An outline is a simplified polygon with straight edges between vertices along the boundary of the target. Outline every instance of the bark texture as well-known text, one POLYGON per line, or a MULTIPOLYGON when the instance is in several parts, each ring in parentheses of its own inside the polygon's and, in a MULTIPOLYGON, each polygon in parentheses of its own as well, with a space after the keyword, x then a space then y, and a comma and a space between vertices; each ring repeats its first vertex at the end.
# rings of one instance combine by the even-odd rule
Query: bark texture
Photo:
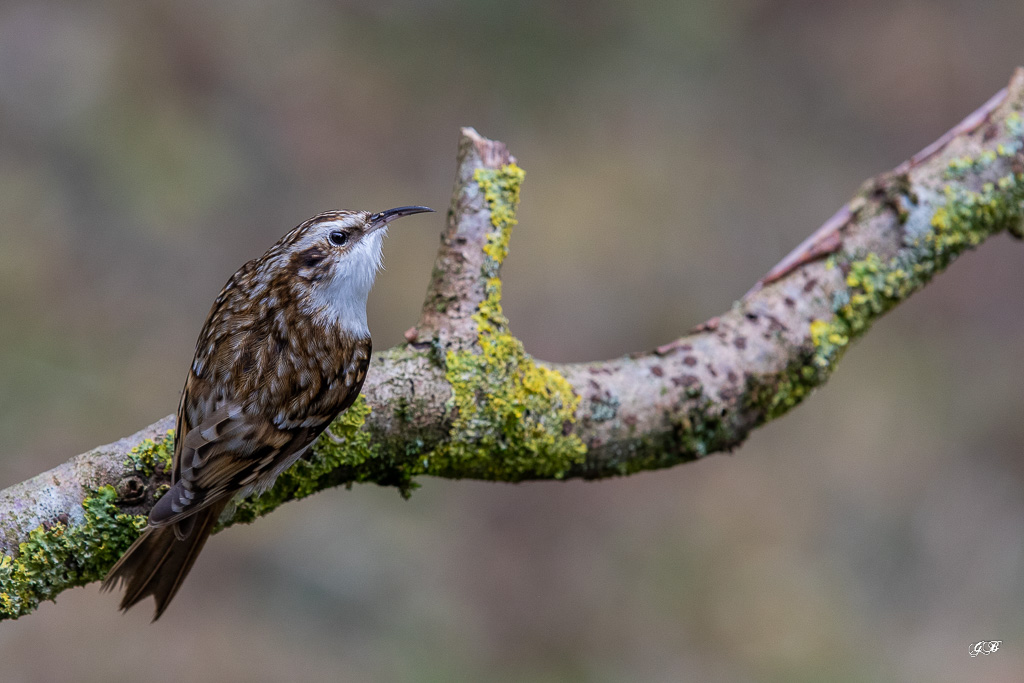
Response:
MULTIPOLYGON (((601 478, 674 465, 739 446, 752 429, 787 412, 826 380, 850 343, 870 328, 873 321, 929 282, 961 253, 1004 229, 1021 238, 1024 209, 1024 70, 1017 70, 1010 84, 947 134, 903 164, 866 182, 856 196, 761 280, 727 312, 659 348, 601 362, 553 365, 534 360, 512 334, 501 310, 500 265, 508 250, 523 173, 504 145, 464 128, 460 139, 455 189, 420 319, 406 334, 407 343, 375 355, 359 402, 331 426, 335 439, 321 439, 309 458, 298 463, 263 497, 243 501, 222 520, 222 526, 254 519, 283 503, 335 485, 365 482, 396 486, 406 495, 421 475, 512 481, 532 479, 601 478)), ((99 579, 144 527, 146 514, 167 485, 173 418, 169 416, 133 435, 97 448, 0 493, 0 619, 22 616, 64 589, 99 579)))

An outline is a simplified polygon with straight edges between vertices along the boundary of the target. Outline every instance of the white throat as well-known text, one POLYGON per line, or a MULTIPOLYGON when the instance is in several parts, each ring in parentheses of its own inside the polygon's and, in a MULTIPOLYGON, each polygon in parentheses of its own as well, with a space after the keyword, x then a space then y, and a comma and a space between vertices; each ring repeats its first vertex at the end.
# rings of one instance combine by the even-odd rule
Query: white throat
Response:
POLYGON ((382 242, 387 228, 382 228, 364 237, 335 264, 333 278, 313 289, 313 307, 346 333, 358 338, 366 338, 370 336, 367 324, 367 300, 382 262, 382 242))

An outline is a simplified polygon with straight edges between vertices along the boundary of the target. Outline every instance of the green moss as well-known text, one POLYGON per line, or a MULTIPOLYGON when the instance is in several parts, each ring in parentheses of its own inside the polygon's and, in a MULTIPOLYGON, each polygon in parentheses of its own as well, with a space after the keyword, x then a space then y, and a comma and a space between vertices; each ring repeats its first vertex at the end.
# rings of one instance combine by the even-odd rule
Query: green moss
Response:
POLYGON ((756 380, 752 378, 748 381, 746 396, 747 405, 756 409, 760 414, 759 423, 774 419, 787 412, 805 399, 815 387, 824 382, 826 378, 813 364, 813 354, 804 354, 801 358, 791 364, 781 373, 767 380, 762 379, 756 380))
POLYGON ((429 466, 433 472, 513 481, 531 477, 560 477, 574 464, 581 462, 586 448, 577 436, 566 432, 575 420, 575 410, 579 401, 568 381, 557 372, 539 365, 526 353, 520 340, 508 333, 500 307, 500 281, 492 278, 488 283, 488 297, 474 317, 478 324, 480 353, 468 351, 450 351, 447 355, 447 378, 453 389, 452 406, 455 411, 449 442, 430 455, 429 466))
POLYGON ((230 518, 230 523, 248 523, 289 501, 303 498, 342 481, 346 483, 389 480, 406 492, 411 488, 412 469, 398 470, 398 464, 383 455, 389 451, 373 441, 369 433, 362 428, 372 409, 363 396, 359 396, 350 408, 339 416, 328 429, 337 441, 325 435, 318 439, 305 457, 299 460, 279 476, 272 488, 258 496, 254 494, 239 502, 230 518), (403 472, 402 481, 395 481, 395 471, 403 472))
POLYGON ((158 469, 168 473, 171 469, 174 447, 174 430, 167 430, 166 436, 155 439, 146 439, 128 453, 128 459, 137 473, 147 477, 151 476, 158 469))
POLYGON ((16 618, 34 610, 42 600, 52 599, 64 589, 99 580, 135 539, 146 524, 146 516, 125 514, 116 506, 117 494, 113 486, 103 486, 83 501, 84 522, 69 526, 62 523, 39 527, 30 532, 28 540, 20 544, 18 557, 0 556, 0 619, 16 618))
POLYGON ((687 407, 679 409, 681 417, 673 419, 673 430, 665 433, 641 433, 633 438, 620 440, 602 455, 602 476, 616 474, 624 476, 640 472, 671 467, 700 458, 710 453, 730 450, 742 443, 747 433, 743 424, 729 420, 736 415, 730 411, 723 415, 721 402, 711 400, 699 388, 696 396, 699 400, 687 403, 687 407))
POLYGON ((602 457, 601 470, 598 476, 602 478, 615 475, 626 476, 640 472, 672 467, 686 461, 692 460, 697 457, 680 448, 679 434, 665 433, 658 435, 642 434, 636 438, 619 440, 612 446, 606 450, 602 457))
POLYGON ((566 379, 555 371, 537 364, 525 350, 521 341, 511 335, 501 305, 501 282, 495 275, 507 252, 524 171, 512 163, 496 170, 478 169, 473 176, 485 194, 494 228, 483 247, 488 257, 483 269, 486 279, 486 295, 472 318, 477 323, 479 351, 448 351, 446 355, 446 377, 453 391, 449 406, 453 412, 449 441, 423 457, 422 464, 427 473, 511 481, 537 477, 561 477, 573 464, 581 463, 586 449, 582 441, 571 431, 579 399, 566 379))
POLYGON ((683 417, 677 427, 681 453, 685 460, 701 457, 729 446, 742 440, 722 416, 720 405, 708 399, 700 402, 683 417))

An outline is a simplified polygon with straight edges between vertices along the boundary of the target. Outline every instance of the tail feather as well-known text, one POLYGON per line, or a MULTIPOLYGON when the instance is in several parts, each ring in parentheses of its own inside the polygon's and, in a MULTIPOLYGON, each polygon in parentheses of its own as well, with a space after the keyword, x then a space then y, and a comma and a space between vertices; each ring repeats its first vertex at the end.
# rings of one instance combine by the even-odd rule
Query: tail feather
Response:
POLYGON ((110 590, 121 582, 127 586, 120 607, 125 610, 152 594, 156 603, 154 621, 159 618, 180 587, 213 529, 226 503, 217 503, 201 510, 188 518, 186 529, 179 529, 177 525, 147 528, 143 533, 107 574, 102 585, 103 590, 110 590))

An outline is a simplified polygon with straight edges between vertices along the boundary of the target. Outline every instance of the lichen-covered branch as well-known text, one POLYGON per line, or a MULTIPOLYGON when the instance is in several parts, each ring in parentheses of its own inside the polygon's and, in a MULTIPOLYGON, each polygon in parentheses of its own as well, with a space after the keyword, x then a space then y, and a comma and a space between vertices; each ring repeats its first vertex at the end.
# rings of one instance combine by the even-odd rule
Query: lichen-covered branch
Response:
MULTIPOLYGON (((481 302, 487 297, 486 284, 489 275, 497 276, 496 266, 501 259, 494 259, 494 248, 507 249, 508 231, 514 223, 514 215, 499 218, 509 224, 503 233, 492 221, 493 194, 489 202, 485 185, 478 180, 480 174, 491 175, 505 173, 519 174, 515 187, 516 191, 522 178, 515 159, 502 142, 485 139, 471 128, 463 128, 458 149, 456 181, 444 230, 419 322, 405 334, 408 341, 415 344, 438 344, 450 348, 472 344, 475 337, 472 318, 481 302)), ((498 211, 511 210, 514 214, 514 205, 509 209, 507 202, 498 211)))
MULTIPOLYGON (((359 401, 330 427, 336 439, 322 439, 262 497, 243 500, 221 523, 249 522, 287 501, 333 486, 365 481, 395 487, 407 496, 421 475, 506 481, 607 477, 674 465, 740 445, 752 429, 787 412, 827 380, 846 348, 879 317, 926 284, 963 252, 1002 230, 1024 236, 1024 70, 1018 70, 1009 86, 926 150, 865 184, 857 196, 763 278, 731 310, 700 325, 690 334, 650 351, 601 362, 555 365, 535 361, 512 333, 501 307, 500 266, 508 251, 523 172, 503 144, 463 129, 453 200, 420 321, 406 333, 407 343, 376 355, 359 401)), ((0 492, 0 618, 17 618, 64 589, 99 579, 138 534, 154 501, 166 490, 173 422, 170 416, 132 436, 95 449, 34 478, 0 492)))

